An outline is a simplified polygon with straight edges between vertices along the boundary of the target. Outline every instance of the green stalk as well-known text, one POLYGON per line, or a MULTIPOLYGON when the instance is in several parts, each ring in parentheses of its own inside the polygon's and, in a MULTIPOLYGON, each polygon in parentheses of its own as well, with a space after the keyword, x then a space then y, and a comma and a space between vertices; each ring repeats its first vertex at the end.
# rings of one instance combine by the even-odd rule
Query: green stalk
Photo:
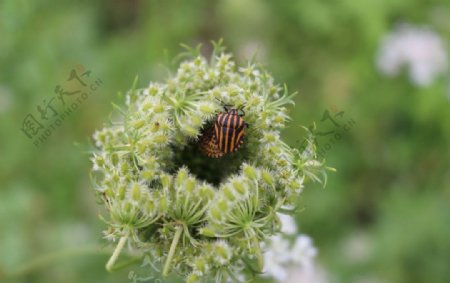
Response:
POLYGON ((260 247, 258 239, 255 235, 253 238, 254 246, 256 254, 258 264, 258 268, 260 272, 263 270, 264 266, 264 262, 260 247))
POLYGON ((165 263, 163 271, 163 275, 164 277, 168 276, 168 275, 170 271, 170 264, 174 255, 176 248, 182 233, 183 229, 183 227, 181 226, 177 226, 174 238, 171 245, 168 256, 165 263))
POLYGON ((112 255, 108 261, 106 265, 106 269, 108 272, 112 272, 113 271, 113 267, 116 261, 128 238, 128 235, 121 237, 119 241, 117 246, 112 255))

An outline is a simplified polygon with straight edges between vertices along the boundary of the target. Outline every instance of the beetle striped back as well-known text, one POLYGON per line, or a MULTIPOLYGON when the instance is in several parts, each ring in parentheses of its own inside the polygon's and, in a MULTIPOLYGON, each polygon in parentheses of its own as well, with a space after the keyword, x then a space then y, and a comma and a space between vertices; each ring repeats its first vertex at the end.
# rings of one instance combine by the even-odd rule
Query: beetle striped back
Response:
POLYGON ((228 153, 232 153, 238 150, 244 141, 244 131, 247 124, 238 113, 238 110, 234 109, 228 110, 225 106, 226 113, 220 113, 217 115, 212 128, 206 130, 201 137, 199 142, 200 150, 208 156, 215 158, 219 158, 228 153))
POLYGON ((239 149, 244 140, 244 135, 245 123, 243 119, 238 115, 238 111, 236 109, 232 109, 226 113, 219 113, 216 120, 214 124, 214 131, 217 144, 219 148, 224 154, 234 152, 239 149))
POLYGON ((211 128, 206 131, 205 131, 201 137, 199 142, 200 148, 200 150, 204 153, 209 157, 216 158, 222 157, 223 155, 217 144, 216 140, 214 136, 214 130, 215 129, 211 128))

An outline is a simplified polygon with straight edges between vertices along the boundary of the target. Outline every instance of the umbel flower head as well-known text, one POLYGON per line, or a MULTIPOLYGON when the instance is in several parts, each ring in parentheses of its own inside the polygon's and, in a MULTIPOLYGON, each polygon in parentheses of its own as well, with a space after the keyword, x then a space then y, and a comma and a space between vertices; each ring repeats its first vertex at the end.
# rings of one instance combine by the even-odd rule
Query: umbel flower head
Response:
POLYGON ((94 138, 97 150, 92 156, 94 185, 100 199, 106 210, 102 219, 110 226, 104 234, 107 239, 119 242, 107 265, 110 271, 125 244, 139 252, 151 254, 154 260, 163 264, 163 276, 176 272, 188 282, 213 281, 218 282, 237 281, 238 277, 254 275, 263 269, 261 243, 270 237, 280 233, 280 220, 276 213, 289 211, 285 207, 293 207, 307 179, 318 180, 324 172, 323 163, 316 160, 315 148, 311 134, 307 138, 307 146, 302 152, 289 146, 280 139, 280 132, 288 119, 287 106, 293 102, 285 87, 276 84, 268 72, 251 62, 239 68, 220 44, 215 44, 210 60, 193 51, 180 65, 176 73, 162 83, 151 82, 146 89, 133 89, 127 93, 125 106, 119 109, 123 118, 94 133, 94 138), (219 112, 224 113, 224 105, 242 111, 242 117, 248 125, 245 129, 243 145, 236 152, 225 154, 219 158, 211 158, 200 151, 199 140, 214 123, 219 112))

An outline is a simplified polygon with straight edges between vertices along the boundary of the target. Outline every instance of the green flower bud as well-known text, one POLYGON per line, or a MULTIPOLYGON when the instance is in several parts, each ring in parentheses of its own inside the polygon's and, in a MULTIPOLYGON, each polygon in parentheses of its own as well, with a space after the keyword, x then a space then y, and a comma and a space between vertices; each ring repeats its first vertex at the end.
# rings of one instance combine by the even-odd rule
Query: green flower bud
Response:
POLYGON ((131 122, 131 126, 136 129, 140 129, 141 128, 145 125, 145 121, 141 119, 136 120, 131 122))
POLYGON ((124 200, 125 198, 126 191, 126 187, 124 185, 120 185, 117 189, 117 199, 120 200, 124 200))
POLYGON ((204 227, 199 230, 199 233, 208 237, 215 237, 216 235, 216 234, 213 229, 211 229, 207 227, 204 227))
POLYGON ((111 162, 113 166, 117 166, 119 162, 119 158, 117 153, 112 153, 110 156, 111 162))
POLYGON ((167 135, 162 134, 158 134, 153 137, 154 142, 159 145, 163 145, 169 143, 169 137, 168 139, 167 135))
POLYGON ((164 110, 164 105, 160 104, 156 104, 158 105, 155 105, 153 109, 155 113, 162 113, 164 110))
POLYGON ((213 244, 213 247, 212 254, 216 255, 213 258, 216 264, 221 265, 226 265, 230 260, 232 256, 232 250, 228 244, 226 242, 222 241, 218 241, 213 244))
POLYGON ((256 179, 257 177, 257 173, 254 167, 250 166, 251 165, 244 164, 243 169, 244 174, 250 179, 256 179))
POLYGON ((193 193, 194 190, 196 185, 196 180, 194 178, 190 177, 186 182, 185 187, 186 193, 193 193))
POLYGON ((145 212, 148 214, 153 214, 155 210, 156 207, 154 201, 155 200, 149 199, 146 201, 145 208, 145 212))
POLYGON ((151 102, 147 101, 148 102, 143 103, 142 108, 142 110, 146 112, 153 108, 153 104, 151 102))
POLYGON ((234 201, 236 200, 236 196, 234 194, 233 188, 232 190, 231 188, 227 186, 222 189, 226 199, 230 201, 234 201))
POLYGON ((159 122, 156 122, 152 124, 150 130, 152 133, 158 132, 156 131, 160 130, 161 126, 159 122))
POLYGON ((213 218, 216 222, 220 222, 223 218, 223 212, 220 208, 216 207, 210 210, 211 218, 213 218))
POLYGON ((187 179, 188 175, 187 169, 185 168, 181 168, 178 172, 175 183, 176 187, 180 187, 184 184, 187 179))
POLYGON ((133 183, 131 187, 131 193, 130 191, 131 200, 136 201, 134 202, 139 202, 141 199, 141 195, 142 195, 141 191, 141 187, 140 184, 136 183, 133 183))
POLYGON ((207 260, 205 258, 199 257, 195 259, 193 264, 194 272, 201 275, 205 274, 207 272, 208 268, 207 260))
POLYGON ((270 186, 273 186, 274 185, 274 181, 272 176, 269 172, 265 171, 264 170, 261 174, 263 181, 270 186))
POLYGON ((247 191, 242 182, 239 181, 241 180, 236 180, 232 182, 233 187, 235 190, 239 195, 246 195, 247 193, 247 191))
POLYGON ((196 274, 192 273, 190 274, 186 277, 186 283, 200 283, 201 281, 201 277, 196 274))
POLYGON ((104 167, 105 163, 105 161, 103 157, 103 156, 98 155, 94 155, 93 161, 94 165, 94 167, 99 167, 97 168, 104 167))
POLYGON ((142 179, 147 181, 151 181, 155 175, 155 172, 152 170, 143 170, 140 175, 142 179))
POLYGON ((207 201, 212 200, 215 194, 215 192, 213 188, 211 186, 207 185, 201 185, 199 189, 199 193, 200 197, 206 200, 207 201))
POLYGON ((164 188, 168 188, 171 184, 171 176, 166 174, 162 174, 160 178, 161 183, 164 188))
POLYGON ((228 208, 228 201, 227 201, 224 199, 220 200, 217 202, 218 210, 219 208, 222 212, 227 210, 228 208))
POLYGON ((165 213, 168 209, 169 205, 169 201, 166 196, 162 195, 161 194, 159 201, 159 210, 161 213, 165 213))

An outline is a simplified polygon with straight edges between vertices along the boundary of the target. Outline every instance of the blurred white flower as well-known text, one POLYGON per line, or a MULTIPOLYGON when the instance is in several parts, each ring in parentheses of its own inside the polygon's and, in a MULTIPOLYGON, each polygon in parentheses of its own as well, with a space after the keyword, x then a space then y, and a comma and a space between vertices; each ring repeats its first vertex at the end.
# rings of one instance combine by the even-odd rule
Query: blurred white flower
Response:
POLYGON ((293 276, 289 274, 291 269, 299 271, 309 269, 313 269, 314 258, 317 254, 317 250, 313 245, 312 239, 306 235, 300 235, 295 239, 294 243, 286 236, 296 234, 297 228, 293 217, 279 214, 280 219, 282 223, 282 232, 286 235, 278 235, 271 237, 267 243, 263 245, 263 249, 265 250, 264 259, 265 266, 263 271, 266 277, 271 277, 280 282, 284 282, 293 276))
POLYGON ((327 275, 325 271, 321 267, 317 266, 312 266, 309 268, 291 268, 288 270, 288 274, 287 279, 282 283, 325 283, 329 282, 328 276, 327 275))
POLYGON ((283 281, 287 279, 288 275, 288 271, 287 269, 290 262, 291 255, 290 254, 290 245, 289 240, 284 238, 280 235, 275 235, 277 236, 272 236, 267 245, 265 245, 264 262, 264 268, 263 272, 266 277, 271 277, 279 281, 283 281))
POLYGON ((277 214, 281 222, 281 232, 290 235, 292 235, 297 233, 297 226, 294 217, 289 215, 278 213, 277 214))
POLYGON ((392 32, 384 36, 381 42, 376 60, 377 68, 384 74, 392 77, 399 74, 403 68, 407 68, 410 80, 416 85, 421 86, 426 86, 432 83, 435 78, 447 72, 448 66, 448 56, 442 40, 439 35, 430 29, 425 27, 416 27, 406 24, 401 24, 392 32))
POLYGON ((317 250, 313 245, 312 239, 309 236, 305 235, 302 235, 298 236, 291 250, 291 259, 293 263, 299 264, 304 267, 308 267, 312 265, 314 257, 317 255, 317 250))

